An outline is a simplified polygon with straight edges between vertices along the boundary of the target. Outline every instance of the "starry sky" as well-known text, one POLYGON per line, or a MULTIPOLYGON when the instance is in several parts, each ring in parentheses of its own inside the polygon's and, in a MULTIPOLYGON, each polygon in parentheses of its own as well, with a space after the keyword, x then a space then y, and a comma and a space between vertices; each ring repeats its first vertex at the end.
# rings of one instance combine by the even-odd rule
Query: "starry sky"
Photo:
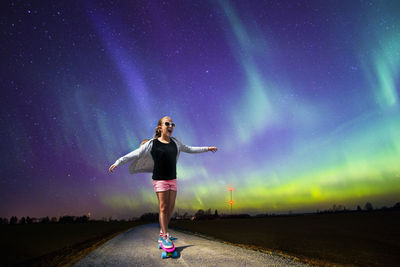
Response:
POLYGON ((230 212, 228 187, 233 187, 233 212, 260 213, 281 213, 323 210, 339 204, 352 209, 369 201, 376 207, 391 206, 400 200, 400 88, 400 1, 217 1, 177 1, 2 1, 0 10, 1 58, 0 81, 1 134, 0 217, 84 215, 90 212, 93 217, 131 218, 146 212, 158 212, 157 199, 151 184, 151 173, 129 175, 127 164, 110 173, 107 168, 120 157, 139 147, 141 140, 153 137, 157 121, 164 116, 170 116, 176 125, 173 135, 190 146, 218 146, 218 153, 181 154, 177 165, 178 191, 176 210, 182 213, 211 208, 223 213, 230 212))

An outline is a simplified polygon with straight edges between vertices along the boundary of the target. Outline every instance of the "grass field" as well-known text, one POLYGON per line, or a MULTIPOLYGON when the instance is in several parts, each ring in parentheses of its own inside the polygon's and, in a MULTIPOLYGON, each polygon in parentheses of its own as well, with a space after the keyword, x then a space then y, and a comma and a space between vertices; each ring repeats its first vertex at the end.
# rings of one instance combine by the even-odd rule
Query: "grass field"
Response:
POLYGON ((14 225, 0 225, 0 233, 1 237, 0 242, 1 259, 0 266, 7 265, 33 265, 40 266, 71 265, 90 252, 117 234, 137 225, 144 223, 142 222, 90 222, 88 223, 54 224, 36 224, 14 225))
MULTIPOLYGON (((320 266, 399 266, 400 262, 400 211, 377 211, 373 212, 362 212, 327 214, 296 215, 288 216, 273 216, 262 218, 208 220, 194 221, 183 220, 171 222, 171 226, 201 234, 235 244, 258 250, 275 252, 296 257, 305 262, 320 266)), ((40 266, 71 265, 114 236, 143 222, 92 222, 88 223, 54 224, 0 225, 0 243, 1 259, 0 266, 7 265, 31 265, 40 266)))
POLYGON ((277 252, 296 257, 305 262, 321 266, 330 266, 334 265, 347 266, 400 266, 400 211, 376 211, 374 212, 356 212, 348 213, 276 216, 261 218, 235 219, 205 220, 193 221, 185 220, 172 222, 171 226, 199 233, 225 241, 265 251, 277 252))

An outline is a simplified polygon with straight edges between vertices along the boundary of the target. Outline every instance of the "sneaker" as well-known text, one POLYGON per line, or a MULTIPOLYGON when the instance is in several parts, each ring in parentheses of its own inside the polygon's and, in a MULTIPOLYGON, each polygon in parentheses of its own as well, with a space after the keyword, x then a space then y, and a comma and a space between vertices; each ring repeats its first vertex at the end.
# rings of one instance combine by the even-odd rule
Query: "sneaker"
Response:
POLYGON ((172 240, 176 240, 179 238, 173 237, 168 233, 167 232, 167 237, 170 238, 171 242, 172 240))
POLYGON ((161 228, 160 230, 160 235, 159 233, 158 243, 161 243, 163 239, 163 234, 161 228))
POLYGON ((162 243, 163 247, 169 249, 167 248, 172 248, 174 244, 173 243, 168 236, 167 238, 162 240, 162 243))

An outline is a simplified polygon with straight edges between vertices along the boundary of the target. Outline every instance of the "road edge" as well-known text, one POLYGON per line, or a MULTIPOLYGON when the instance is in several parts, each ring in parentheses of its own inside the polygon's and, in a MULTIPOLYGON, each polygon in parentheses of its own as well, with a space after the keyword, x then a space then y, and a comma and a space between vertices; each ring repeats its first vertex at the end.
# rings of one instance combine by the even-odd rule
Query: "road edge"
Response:
POLYGON ((284 251, 268 249, 260 246, 251 245, 239 243, 235 243, 204 234, 203 233, 195 232, 182 228, 174 226, 169 226, 169 228, 183 233, 193 235, 204 238, 208 240, 214 241, 243 248, 246 249, 255 251, 267 254, 274 256, 282 257, 286 259, 299 262, 304 263, 311 266, 324 266, 329 267, 338 266, 337 263, 328 262, 323 260, 307 258, 303 256, 293 255, 289 254, 284 251))

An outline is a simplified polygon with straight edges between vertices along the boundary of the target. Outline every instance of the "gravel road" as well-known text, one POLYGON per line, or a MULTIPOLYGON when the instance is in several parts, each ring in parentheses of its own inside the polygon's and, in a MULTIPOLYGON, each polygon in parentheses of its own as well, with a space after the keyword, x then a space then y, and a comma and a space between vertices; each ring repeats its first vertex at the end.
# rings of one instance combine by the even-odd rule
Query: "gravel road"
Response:
POLYGON ((78 262, 75 266, 309 266, 291 258, 254 251, 193 235, 172 230, 170 230, 170 234, 174 237, 178 237, 178 240, 174 241, 178 254, 178 258, 173 258, 161 259, 161 252, 158 248, 157 237, 158 239, 159 225, 155 223, 135 227, 121 234, 110 240, 78 262))

